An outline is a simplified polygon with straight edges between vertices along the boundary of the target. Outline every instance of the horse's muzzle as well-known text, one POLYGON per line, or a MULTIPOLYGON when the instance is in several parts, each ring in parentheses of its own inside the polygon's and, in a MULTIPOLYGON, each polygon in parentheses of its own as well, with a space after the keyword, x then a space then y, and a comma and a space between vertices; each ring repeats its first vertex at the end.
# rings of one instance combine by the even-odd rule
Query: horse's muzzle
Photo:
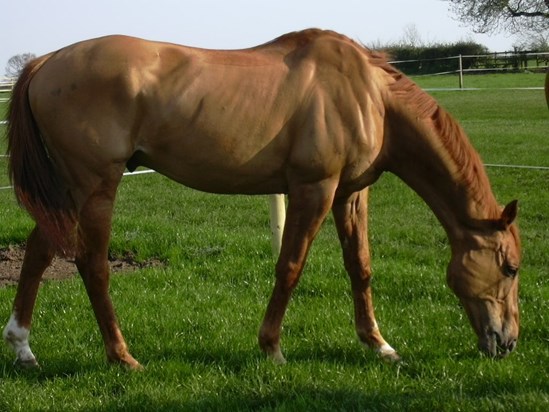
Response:
POLYGON ((499 333, 495 332, 491 332, 486 334, 483 338, 479 339, 479 349, 484 353, 489 356, 493 358, 504 358, 510 354, 516 348, 517 344, 517 339, 510 337, 502 337, 499 333))

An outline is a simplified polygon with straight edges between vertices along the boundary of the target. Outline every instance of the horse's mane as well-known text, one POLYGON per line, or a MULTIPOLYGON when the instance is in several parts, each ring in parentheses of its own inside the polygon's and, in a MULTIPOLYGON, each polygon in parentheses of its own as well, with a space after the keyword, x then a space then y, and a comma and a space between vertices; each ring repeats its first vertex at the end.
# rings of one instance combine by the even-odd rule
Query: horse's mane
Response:
POLYGON ((444 109, 439 105, 435 99, 423 90, 409 78, 389 63, 385 54, 366 49, 370 62, 380 68, 394 80, 389 86, 389 90, 397 96, 399 101, 406 105, 408 109, 414 111, 415 116, 430 123, 431 128, 435 131, 434 136, 439 139, 448 156, 454 163, 458 179, 467 187, 473 199, 482 204, 489 205, 494 203, 489 181, 480 157, 470 142, 464 130, 454 118, 444 109))

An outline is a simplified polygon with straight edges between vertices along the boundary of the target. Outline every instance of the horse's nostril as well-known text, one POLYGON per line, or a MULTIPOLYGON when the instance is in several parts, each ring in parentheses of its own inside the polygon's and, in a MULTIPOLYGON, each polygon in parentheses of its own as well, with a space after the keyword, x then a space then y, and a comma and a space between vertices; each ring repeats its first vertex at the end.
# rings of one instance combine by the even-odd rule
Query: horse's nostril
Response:
POLYGON ((518 340, 514 339, 512 340, 511 340, 508 346, 508 351, 510 352, 514 351, 517 345, 517 341, 518 340))

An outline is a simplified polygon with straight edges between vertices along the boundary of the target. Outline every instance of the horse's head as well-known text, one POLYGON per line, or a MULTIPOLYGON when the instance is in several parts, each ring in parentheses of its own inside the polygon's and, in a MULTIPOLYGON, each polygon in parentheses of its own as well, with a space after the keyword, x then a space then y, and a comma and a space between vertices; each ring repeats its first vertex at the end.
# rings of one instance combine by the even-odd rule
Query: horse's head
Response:
POLYGON ((505 356, 515 348, 519 332, 518 273, 520 262, 520 243, 518 230, 513 222, 517 212, 517 204, 516 200, 505 207, 499 220, 490 223, 489 228, 467 232, 460 241, 453 245, 452 258, 448 268, 448 284, 459 298, 479 339, 479 349, 491 356, 505 356))

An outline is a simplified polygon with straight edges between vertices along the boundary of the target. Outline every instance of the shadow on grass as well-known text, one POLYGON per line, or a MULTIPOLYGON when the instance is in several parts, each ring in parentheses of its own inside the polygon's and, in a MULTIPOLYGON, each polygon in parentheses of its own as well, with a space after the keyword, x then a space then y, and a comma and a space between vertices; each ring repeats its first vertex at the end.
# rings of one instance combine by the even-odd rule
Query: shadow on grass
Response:
MULTIPOLYGON (((195 365, 222 367, 229 372, 239 373, 243 366, 255 362, 263 362, 271 364, 271 360, 262 352, 257 344, 250 344, 239 348, 220 347, 218 346, 210 347, 206 345, 198 347, 168 345, 141 355, 141 360, 146 363, 159 365, 163 362, 176 362, 195 365)), ((357 340, 356 344, 345 345, 340 347, 335 345, 329 346, 323 346, 316 344, 310 346, 304 345, 302 341, 296 343, 301 347, 290 347, 283 351, 289 365, 297 364, 320 363, 344 365, 350 367, 359 367, 370 364, 382 364, 391 365, 380 359, 374 351, 364 347, 357 340)))
POLYGON ((195 400, 160 400, 144 395, 137 395, 126 402, 121 406, 117 401, 91 410, 100 411, 106 410, 113 411, 122 410, 126 411, 137 410, 172 411, 180 410, 187 411, 226 411, 291 410, 303 411, 307 410, 322 411, 345 410, 362 410, 377 411, 388 410, 399 402, 398 398, 386 395, 369 394, 360 390, 342 391, 337 390, 305 388, 290 392, 279 390, 264 395, 258 394, 246 394, 242 395, 221 393, 215 396, 210 396, 195 400))
POLYGON ((86 374, 99 373, 107 371, 111 368, 117 368, 118 366, 112 365, 108 365, 105 360, 90 359, 84 362, 80 359, 72 361, 65 358, 61 359, 45 358, 40 362, 40 366, 35 368, 25 368, 9 360, 0 358, 0 381, 12 379, 10 380, 22 379, 32 383, 33 382, 39 383, 59 378, 64 379, 69 379, 75 376, 81 376, 86 374))
MULTIPOLYGON (((468 370, 473 366, 477 367, 478 355, 474 352, 457 362, 466 362, 450 378, 463 380, 458 384, 440 381, 442 365, 436 363, 432 365, 417 359, 407 366, 385 364, 371 352, 364 350, 357 344, 342 348, 330 347, 320 350, 303 348, 288 352, 288 366, 272 366, 258 350, 243 349, 232 351, 221 349, 210 351, 206 348, 179 350, 173 348, 149 354, 144 373, 126 373, 116 366, 110 366, 96 355, 78 362, 46 357, 42 370, 19 370, 3 363, 5 356, 0 357, 0 380, 26 380, 30 385, 56 382, 61 388, 66 385, 81 387, 83 391, 95 393, 101 398, 96 404, 87 402, 86 411, 150 410, 161 411, 184 410, 369 410, 374 411, 397 410, 450 410, 475 406, 479 410, 493 410, 505 404, 515 405, 519 410, 526 398, 531 406, 532 397, 544 391, 541 383, 531 385, 528 391, 507 377, 496 373, 479 376, 468 370), (323 369, 340 371, 339 378, 323 376, 323 369), (216 374, 226 375, 217 385, 215 379, 216 374), (363 372, 352 372, 357 365, 363 367, 363 372), (316 371, 320 372, 320 376, 305 376, 316 371), (352 376, 346 377, 349 370, 352 376)), ((499 371, 498 363, 483 361, 480 369, 495 372, 499 371)), ((80 410, 74 407, 67 403, 67 409, 80 410)))

